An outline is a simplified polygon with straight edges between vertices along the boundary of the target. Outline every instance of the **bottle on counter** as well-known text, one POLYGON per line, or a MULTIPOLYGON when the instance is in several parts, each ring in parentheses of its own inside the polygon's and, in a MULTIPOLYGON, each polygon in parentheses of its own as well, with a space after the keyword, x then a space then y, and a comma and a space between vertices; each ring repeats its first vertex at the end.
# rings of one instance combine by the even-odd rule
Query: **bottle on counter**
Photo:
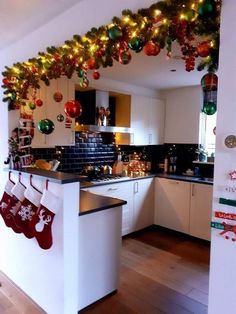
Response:
POLYGON ((164 160, 164 173, 168 173, 168 168, 169 168, 168 164, 168 160, 167 155, 164 160))
POLYGON ((119 152, 117 157, 117 161, 114 164, 112 170, 112 174, 117 174, 122 175, 123 173, 123 163, 121 159, 122 159, 121 152, 119 152))

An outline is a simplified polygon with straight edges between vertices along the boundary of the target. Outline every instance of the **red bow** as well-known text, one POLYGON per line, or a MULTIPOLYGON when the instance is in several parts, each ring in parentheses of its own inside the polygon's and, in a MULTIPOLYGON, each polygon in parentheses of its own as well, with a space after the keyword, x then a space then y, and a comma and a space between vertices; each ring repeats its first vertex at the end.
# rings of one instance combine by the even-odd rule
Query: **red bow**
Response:
POLYGON ((224 222, 221 224, 224 226, 224 230, 219 234, 222 235, 223 235, 228 232, 233 232, 236 236, 236 225, 230 225, 224 222))

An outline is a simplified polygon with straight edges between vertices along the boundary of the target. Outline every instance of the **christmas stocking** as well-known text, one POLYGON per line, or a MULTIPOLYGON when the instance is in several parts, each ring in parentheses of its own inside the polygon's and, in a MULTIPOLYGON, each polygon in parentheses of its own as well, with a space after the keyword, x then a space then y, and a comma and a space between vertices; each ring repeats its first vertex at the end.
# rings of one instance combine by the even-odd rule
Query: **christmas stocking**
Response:
POLYGON ((51 229, 55 214, 58 212, 60 205, 60 200, 53 194, 47 190, 45 189, 43 193, 43 195, 40 202, 40 205, 37 211, 36 215, 34 215, 32 220, 30 223, 30 227, 33 231, 36 239, 39 245, 42 249, 48 249, 52 246, 53 242, 52 235, 52 231, 51 229))
POLYGON ((20 226, 22 231, 26 237, 30 239, 34 237, 34 234, 30 228, 29 224, 33 217, 35 215, 40 204, 40 200, 42 196, 42 194, 30 185, 31 186, 28 186, 24 193, 25 198, 22 202, 20 207, 17 212, 15 216, 15 221, 18 226, 20 226))
POLYGON ((4 191, 2 198, 0 202, 0 213, 5 221, 4 217, 5 211, 7 208, 10 202, 13 195, 12 195, 11 191, 14 186, 14 183, 12 181, 8 180, 5 186, 4 191))
POLYGON ((22 232, 21 227, 17 222, 15 218, 16 214, 19 209, 21 205, 21 203, 24 199, 25 186, 19 181, 19 182, 15 184, 11 191, 11 192, 13 195, 9 203, 7 208, 5 210, 3 216, 5 222, 7 226, 12 228, 16 233, 20 233, 22 232))

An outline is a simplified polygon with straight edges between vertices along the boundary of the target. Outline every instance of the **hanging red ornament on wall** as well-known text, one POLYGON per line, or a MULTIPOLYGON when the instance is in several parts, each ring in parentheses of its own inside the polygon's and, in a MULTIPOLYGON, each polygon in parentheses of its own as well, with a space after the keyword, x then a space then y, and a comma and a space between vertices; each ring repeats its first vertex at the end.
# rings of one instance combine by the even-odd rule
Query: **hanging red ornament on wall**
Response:
POLYGON ((201 80, 201 85, 203 89, 204 90, 208 91, 212 91, 217 90, 218 78, 216 74, 212 73, 208 73, 204 75, 201 80))
POLYGON ((93 74, 93 78, 94 80, 98 80, 100 77, 100 73, 98 71, 94 71, 93 74))
POLYGON ((53 121, 52 121, 48 119, 43 119, 39 121, 37 126, 40 133, 41 132, 43 134, 47 134, 47 135, 52 133, 55 127, 53 121))
POLYGON ((203 41, 205 42, 200 42, 202 43, 198 44, 197 48, 197 52, 200 57, 205 57, 209 56, 211 48, 210 42, 208 41, 203 41))
POLYGON ((143 50, 146 55, 149 56, 157 56, 160 52, 160 46, 156 44, 152 41, 148 41, 145 45, 143 50))
POLYGON ((96 62, 94 58, 91 58, 86 61, 87 68, 91 70, 95 69, 96 65, 96 62))
POLYGON ((122 51, 120 52, 119 53, 119 61, 120 63, 125 65, 129 63, 130 62, 132 57, 131 56, 130 52, 128 51, 122 51))
POLYGON ((66 102, 64 106, 64 110, 67 116, 71 118, 75 118, 80 116, 82 113, 82 107, 80 103, 76 100, 71 100, 67 102, 66 102))
POLYGON ((37 107, 41 107, 43 105, 43 101, 41 99, 37 99, 36 98, 35 103, 37 107))
POLYGON ((53 94, 53 99, 57 102, 61 102, 63 98, 63 96, 61 92, 58 91, 53 94))

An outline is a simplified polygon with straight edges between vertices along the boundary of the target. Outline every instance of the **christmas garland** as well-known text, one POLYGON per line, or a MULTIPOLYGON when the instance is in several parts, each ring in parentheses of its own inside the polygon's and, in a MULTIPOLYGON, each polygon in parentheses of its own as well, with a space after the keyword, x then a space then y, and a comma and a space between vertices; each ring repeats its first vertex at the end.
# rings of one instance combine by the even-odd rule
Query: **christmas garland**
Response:
POLYGON ((100 75, 97 70, 102 67, 110 67, 117 61, 123 64, 128 64, 132 57, 131 51, 138 53, 142 50, 148 56, 157 56, 161 49, 166 49, 168 57, 171 57, 172 43, 176 42, 181 46, 182 58, 185 63, 186 71, 191 71, 195 69, 195 59, 200 56, 201 60, 197 67, 199 71, 206 69, 210 72, 216 71, 218 64, 220 14, 221 0, 194 0, 190 1, 176 0, 159 1, 148 8, 140 9, 136 14, 129 10, 124 10, 121 17, 113 17, 112 23, 98 28, 94 27, 83 36, 74 35, 73 39, 65 41, 64 45, 59 47, 54 46, 46 48, 46 52, 39 52, 38 56, 22 63, 16 63, 11 67, 5 66, 6 70, 2 73, 4 77, 2 86, 5 90, 3 101, 8 103, 9 111, 20 107, 28 98, 29 89, 36 90, 40 88, 40 80, 48 86, 51 80, 66 76, 69 80, 75 72, 79 78, 81 87, 87 87, 89 83, 87 77, 88 70, 93 70, 93 79, 98 80, 100 75))

